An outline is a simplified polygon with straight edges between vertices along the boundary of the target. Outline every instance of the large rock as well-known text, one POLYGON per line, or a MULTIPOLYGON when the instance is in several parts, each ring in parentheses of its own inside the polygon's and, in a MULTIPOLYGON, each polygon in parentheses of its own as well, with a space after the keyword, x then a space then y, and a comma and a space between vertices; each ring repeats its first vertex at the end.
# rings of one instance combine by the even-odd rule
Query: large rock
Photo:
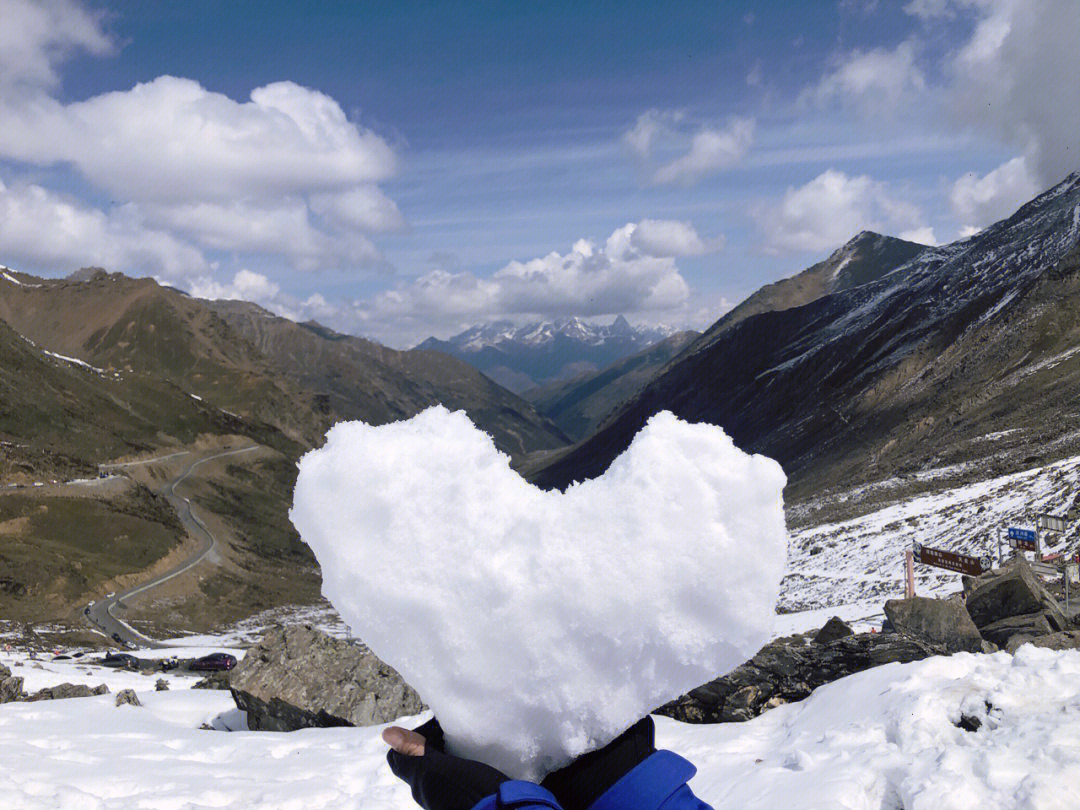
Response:
POLYGON ((1025 640, 1053 633, 1054 629, 1050 624, 1045 614, 1038 612, 1005 618, 985 626, 981 631, 984 638, 1002 648, 1007 648, 1010 644, 1014 647, 1025 640), (1013 639, 1018 639, 1017 644, 1012 644, 1013 639))
POLYGON ((250 649, 241 663, 230 675, 230 688, 237 706, 247 713, 248 728, 255 730, 288 731, 306 727, 380 725, 402 716, 416 714, 424 708, 420 698, 398 673, 366 649, 306 626, 295 625, 273 628, 257 646, 250 649))
POLYGON ((67 699, 103 695, 109 692, 107 685, 101 684, 95 688, 84 684, 63 683, 58 685, 40 690, 26 699, 30 701, 67 699))
POLYGON ((945 647, 897 634, 866 633, 843 637, 821 644, 812 643, 804 635, 777 639, 763 647, 752 659, 721 678, 716 679, 661 707, 657 712, 685 722, 696 723, 736 722, 750 719, 775 706, 804 699, 817 687, 854 673, 889 663, 904 663, 946 653, 945 647))
POLYGON ((1023 644, 1030 644, 1037 647, 1042 647, 1057 650, 1080 649, 1080 632, 1074 631, 1063 631, 1035 637, 1016 637, 1009 641, 1008 652, 1013 653, 1023 644))
POLYGON ((1058 631, 1072 629, 1057 603, 1042 584, 1024 559, 1018 558, 1011 562, 996 576, 981 576, 972 590, 968 593, 966 602, 968 611, 975 624, 980 630, 996 622, 1012 617, 1043 612, 1052 629, 1058 631))
POLYGON ((817 633, 812 639, 812 643, 817 644, 825 644, 840 638, 846 637, 854 634, 853 628, 837 616, 833 616, 817 633))
POLYGON ((929 643, 943 646, 949 652, 979 652, 990 651, 962 601, 955 599, 946 600, 921 597, 907 599, 887 601, 884 606, 884 612, 897 633, 929 643))
POLYGON ((0 704, 19 700, 25 697, 23 686, 24 678, 13 676, 10 670, 5 665, 0 665, 0 704))
POLYGON ((141 702, 133 689, 127 688, 129 689, 124 689, 117 693, 115 701, 115 705, 118 707, 122 705, 130 705, 138 707, 142 706, 141 702))

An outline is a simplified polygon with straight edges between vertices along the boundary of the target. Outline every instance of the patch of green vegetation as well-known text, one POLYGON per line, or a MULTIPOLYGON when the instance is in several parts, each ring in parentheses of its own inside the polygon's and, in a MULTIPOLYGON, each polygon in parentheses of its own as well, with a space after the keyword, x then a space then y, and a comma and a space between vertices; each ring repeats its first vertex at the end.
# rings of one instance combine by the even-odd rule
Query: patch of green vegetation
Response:
POLYGON ((79 608, 81 601, 113 578, 146 569, 167 554, 180 541, 181 529, 175 515, 166 515, 152 493, 140 487, 113 501, 69 497, 11 494, 0 497, 0 571, 4 571, 4 583, 0 585, 0 610, 6 617, 40 621, 62 618, 79 608))

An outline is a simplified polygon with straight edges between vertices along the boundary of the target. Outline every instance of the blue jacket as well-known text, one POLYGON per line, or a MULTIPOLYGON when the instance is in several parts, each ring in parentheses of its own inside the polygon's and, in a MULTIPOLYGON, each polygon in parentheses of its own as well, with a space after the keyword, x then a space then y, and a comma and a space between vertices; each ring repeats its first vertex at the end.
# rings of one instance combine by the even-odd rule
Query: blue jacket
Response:
MULTIPOLYGON (((687 784, 696 772, 695 765, 671 751, 661 750, 649 756, 625 775, 590 806, 589 810, 712 810, 710 806, 695 797, 687 784)), ((538 784, 522 781, 507 781, 500 785, 498 792, 480 801, 472 810, 562 810, 554 796, 538 784)))

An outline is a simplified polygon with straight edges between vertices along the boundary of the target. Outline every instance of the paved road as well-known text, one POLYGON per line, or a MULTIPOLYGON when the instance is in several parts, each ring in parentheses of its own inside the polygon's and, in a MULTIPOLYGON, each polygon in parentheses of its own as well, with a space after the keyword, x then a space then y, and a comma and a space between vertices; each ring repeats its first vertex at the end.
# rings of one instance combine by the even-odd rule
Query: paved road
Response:
MULTIPOLYGON (((125 591, 109 595, 89 605, 85 617, 111 637, 116 634, 126 643, 140 647, 160 648, 166 646, 142 634, 115 616, 113 609, 121 600, 143 593, 186 572, 202 561, 215 549, 217 542, 211 531, 193 510, 189 499, 177 493, 176 488, 182 483, 203 463, 224 457, 248 452, 257 449, 257 445, 203 457, 193 462, 176 478, 165 485, 161 492, 176 511, 183 525, 191 535, 200 540, 200 549, 192 556, 155 578, 125 591)), ((102 465, 108 467, 151 463, 185 454, 179 453, 168 456, 120 465, 102 465)))

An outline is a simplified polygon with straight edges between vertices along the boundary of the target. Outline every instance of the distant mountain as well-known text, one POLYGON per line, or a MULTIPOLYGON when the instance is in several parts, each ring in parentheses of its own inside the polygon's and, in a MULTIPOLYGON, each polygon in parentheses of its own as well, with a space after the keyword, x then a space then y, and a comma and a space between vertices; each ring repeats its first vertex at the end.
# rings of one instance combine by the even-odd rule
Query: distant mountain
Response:
POLYGON ((878 267, 872 280, 785 310, 760 312, 724 329, 719 322, 584 442, 547 460, 530 474, 539 484, 558 487, 601 473, 651 415, 665 408, 688 420, 720 424, 743 449, 778 458, 789 476, 788 500, 823 490, 949 465, 981 464, 992 472, 1012 471, 1080 449, 1080 417, 1074 399, 1080 380, 1080 173, 1075 173, 1010 216, 973 237, 942 247, 925 249, 896 268, 878 267))
POLYGON ((595 430, 603 419, 632 396, 655 376, 673 358, 700 336, 698 332, 686 331, 677 333, 635 354, 617 361, 601 371, 585 373, 567 381, 556 381, 523 393, 523 397, 532 402, 541 414, 549 418, 574 440, 580 440, 595 430))
POLYGON ((474 422, 492 434, 499 448, 514 456, 562 447, 570 441, 557 426, 536 412, 533 406, 496 384, 464 362, 434 351, 397 351, 364 339, 341 334, 314 322, 299 324, 272 314, 252 303, 237 301, 206 302, 230 327, 254 346, 276 370, 292 379, 313 398, 320 397, 320 407, 337 419, 361 419, 376 424, 406 418, 436 403, 467 411, 474 422))
POLYGON ((713 336, 754 315, 769 311, 778 311, 807 304, 824 296, 856 287, 874 281, 928 249, 927 246, 864 230, 832 253, 828 258, 793 276, 762 287, 718 320, 708 331, 708 335, 713 336))
POLYGON ((554 380, 569 379, 586 372, 598 371, 621 359, 659 342, 678 331, 667 327, 633 327, 621 314, 609 325, 589 323, 577 318, 535 323, 517 328, 508 322, 497 322, 474 327, 444 341, 432 337, 420 344, 417 349, 441 351, 465 361, 508 389, 519 393, 554 380))

